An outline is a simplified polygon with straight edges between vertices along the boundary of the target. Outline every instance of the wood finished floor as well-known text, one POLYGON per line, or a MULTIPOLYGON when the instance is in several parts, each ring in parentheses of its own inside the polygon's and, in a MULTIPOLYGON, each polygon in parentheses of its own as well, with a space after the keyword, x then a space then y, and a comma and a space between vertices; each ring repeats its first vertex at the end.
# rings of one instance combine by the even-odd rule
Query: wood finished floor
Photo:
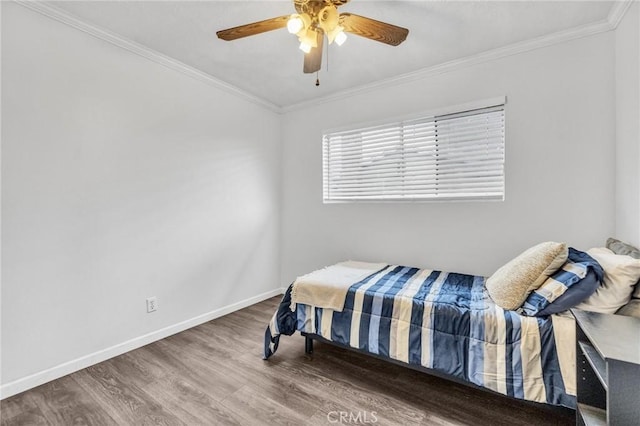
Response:
POLYGON ((327 417, 330 412, 362 413, 359 424, 394 425, 574 425, 573 411, 529 404, 461 385, 325 344, 316 343, 312 357, 304 354, 304 338, 298 335, 283 337, 277 354, 269 361, 261 360, 262 342, 265 327, 281 298, 275 297, 265 301, 9 398, 0 403, 1 425, 335 425, 337 414, 327 417))

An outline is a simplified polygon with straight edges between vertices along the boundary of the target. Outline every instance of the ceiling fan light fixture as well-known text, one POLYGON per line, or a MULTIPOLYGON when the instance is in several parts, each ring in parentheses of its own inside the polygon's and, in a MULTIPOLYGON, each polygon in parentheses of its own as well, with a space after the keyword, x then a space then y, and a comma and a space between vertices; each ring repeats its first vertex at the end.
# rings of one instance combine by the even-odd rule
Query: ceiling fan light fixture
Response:
POLYGON ((302 20, 297 14, 293 14, 287 23, 287 28, 288 32, 292 34, 296 34, 298 32, 302 29, 304 24, 302 20))
POLYGON ((311 24, 311 18, 308 14, 305 13, 301 14, 292 14, 287 22, 287 29, 289 33, 294 34, 299 34, 302 32, 307 30, 311 24))
POLYGON ((320 10, 317 16, 318 21, 318 25, 326 34, 332 31, 338 26, 339 18, 339 14, 337 9, 335 5, 328 5, 320 10))
POLYGON ((299 49, 303 51, 305 53, 309 53, 311 50, 312 46, 304 42, 301 42, 299 46, 299 49))
POLYGON ((313 29, 308 29, 301 35, 299 35, 299 40, 301 44, 304 44, 314 48, 318 46, 318 40, 317 42, 318 35, 317 31, 313 29))
POLYGON ((345 32, 344 31, 340 31, 337 35, 336 33, 334 40, 338 46, 342 46, 346 40, 347 38, 347 36, 345 32))
POLYGON ((333 28, 333 29, 329 31, 325 31, 327 35, 328 40, 330 44, 334 42, 339 34, 344 32, 344 28, 342 26, 338 25, 333 28))

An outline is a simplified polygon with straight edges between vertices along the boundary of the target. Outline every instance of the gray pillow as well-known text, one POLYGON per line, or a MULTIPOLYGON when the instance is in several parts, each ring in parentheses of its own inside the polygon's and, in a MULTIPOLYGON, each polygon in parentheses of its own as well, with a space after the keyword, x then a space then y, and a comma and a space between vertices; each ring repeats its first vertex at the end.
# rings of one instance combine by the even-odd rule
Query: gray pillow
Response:
POLYGON ((530 248, 497 270, 486 282, 486 288, 493 301, 503 309, 514 310, 521 306, 531 292, 539 288, 549 276, 555 272, 566 262, 568 255, 568 248, 565 243, 545 242, 530 248))
POLYGON ((621 255, 628 255, 636 259, 640 259, 640 250, 634 246, 616 239, 612 238, 608 238, 606 242, 606 247, 612 251, 616 254, 621 255))
POLYGON ((633 293, 632 296, 633 299, 640 299, 640 280, 639 282, 635 284, 635 288, 633 293))
MULTIPOLYGON (((613 251, 615 254, 622 255, 628 255, 636 259, 640 259, 640 250, 634 246, 616 239, 612 238, 608 238, 606 242, 606 247, 613 251)), ((634 298, 640 299, 640 281, 635 285, 635 289, 632 296, 634 298)))
POLYGON ((631 316, 635 317, 640 318, 640 299, 632 299, 631 301, 619 309, 616 314, 620 315, 631 316))

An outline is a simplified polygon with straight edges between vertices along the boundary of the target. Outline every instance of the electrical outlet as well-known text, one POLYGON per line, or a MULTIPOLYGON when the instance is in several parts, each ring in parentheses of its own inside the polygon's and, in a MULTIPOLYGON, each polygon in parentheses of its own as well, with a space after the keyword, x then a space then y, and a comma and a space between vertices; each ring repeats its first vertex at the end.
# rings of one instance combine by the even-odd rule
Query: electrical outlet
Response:
POLYGON ((156 311, 158 308, 158 304, 157 297, 154 296, 146 299, 147 309, 147 313, 150 313, 156 311))

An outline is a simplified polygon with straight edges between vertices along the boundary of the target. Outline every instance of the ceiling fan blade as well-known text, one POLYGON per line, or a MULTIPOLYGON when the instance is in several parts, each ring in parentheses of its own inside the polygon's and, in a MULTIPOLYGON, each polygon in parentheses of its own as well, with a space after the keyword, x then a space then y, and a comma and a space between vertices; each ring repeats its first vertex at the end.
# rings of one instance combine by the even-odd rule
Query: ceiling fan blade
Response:
POLYGON ((369 18, 349 13, 340 13, 340 25, 344 27, 344 31, 387 44, 394 46, 398 45, 404 41, 409 33, 408 29, 379 21, 369 18))
POLYGON ((311 49, 309 53, 305 53, 304 60, 303 73, 313 73, 320 70, 321 66, 323 47, 324 36, 321 31, 317 31, 317 47, 311 49))
POLYGON ((256 22, 227 29, 218 31, 216 33, 218 38, 229 41, 266 32, 286 27, 288 21, 290 17, 290 15, 283 16, 256 22))

